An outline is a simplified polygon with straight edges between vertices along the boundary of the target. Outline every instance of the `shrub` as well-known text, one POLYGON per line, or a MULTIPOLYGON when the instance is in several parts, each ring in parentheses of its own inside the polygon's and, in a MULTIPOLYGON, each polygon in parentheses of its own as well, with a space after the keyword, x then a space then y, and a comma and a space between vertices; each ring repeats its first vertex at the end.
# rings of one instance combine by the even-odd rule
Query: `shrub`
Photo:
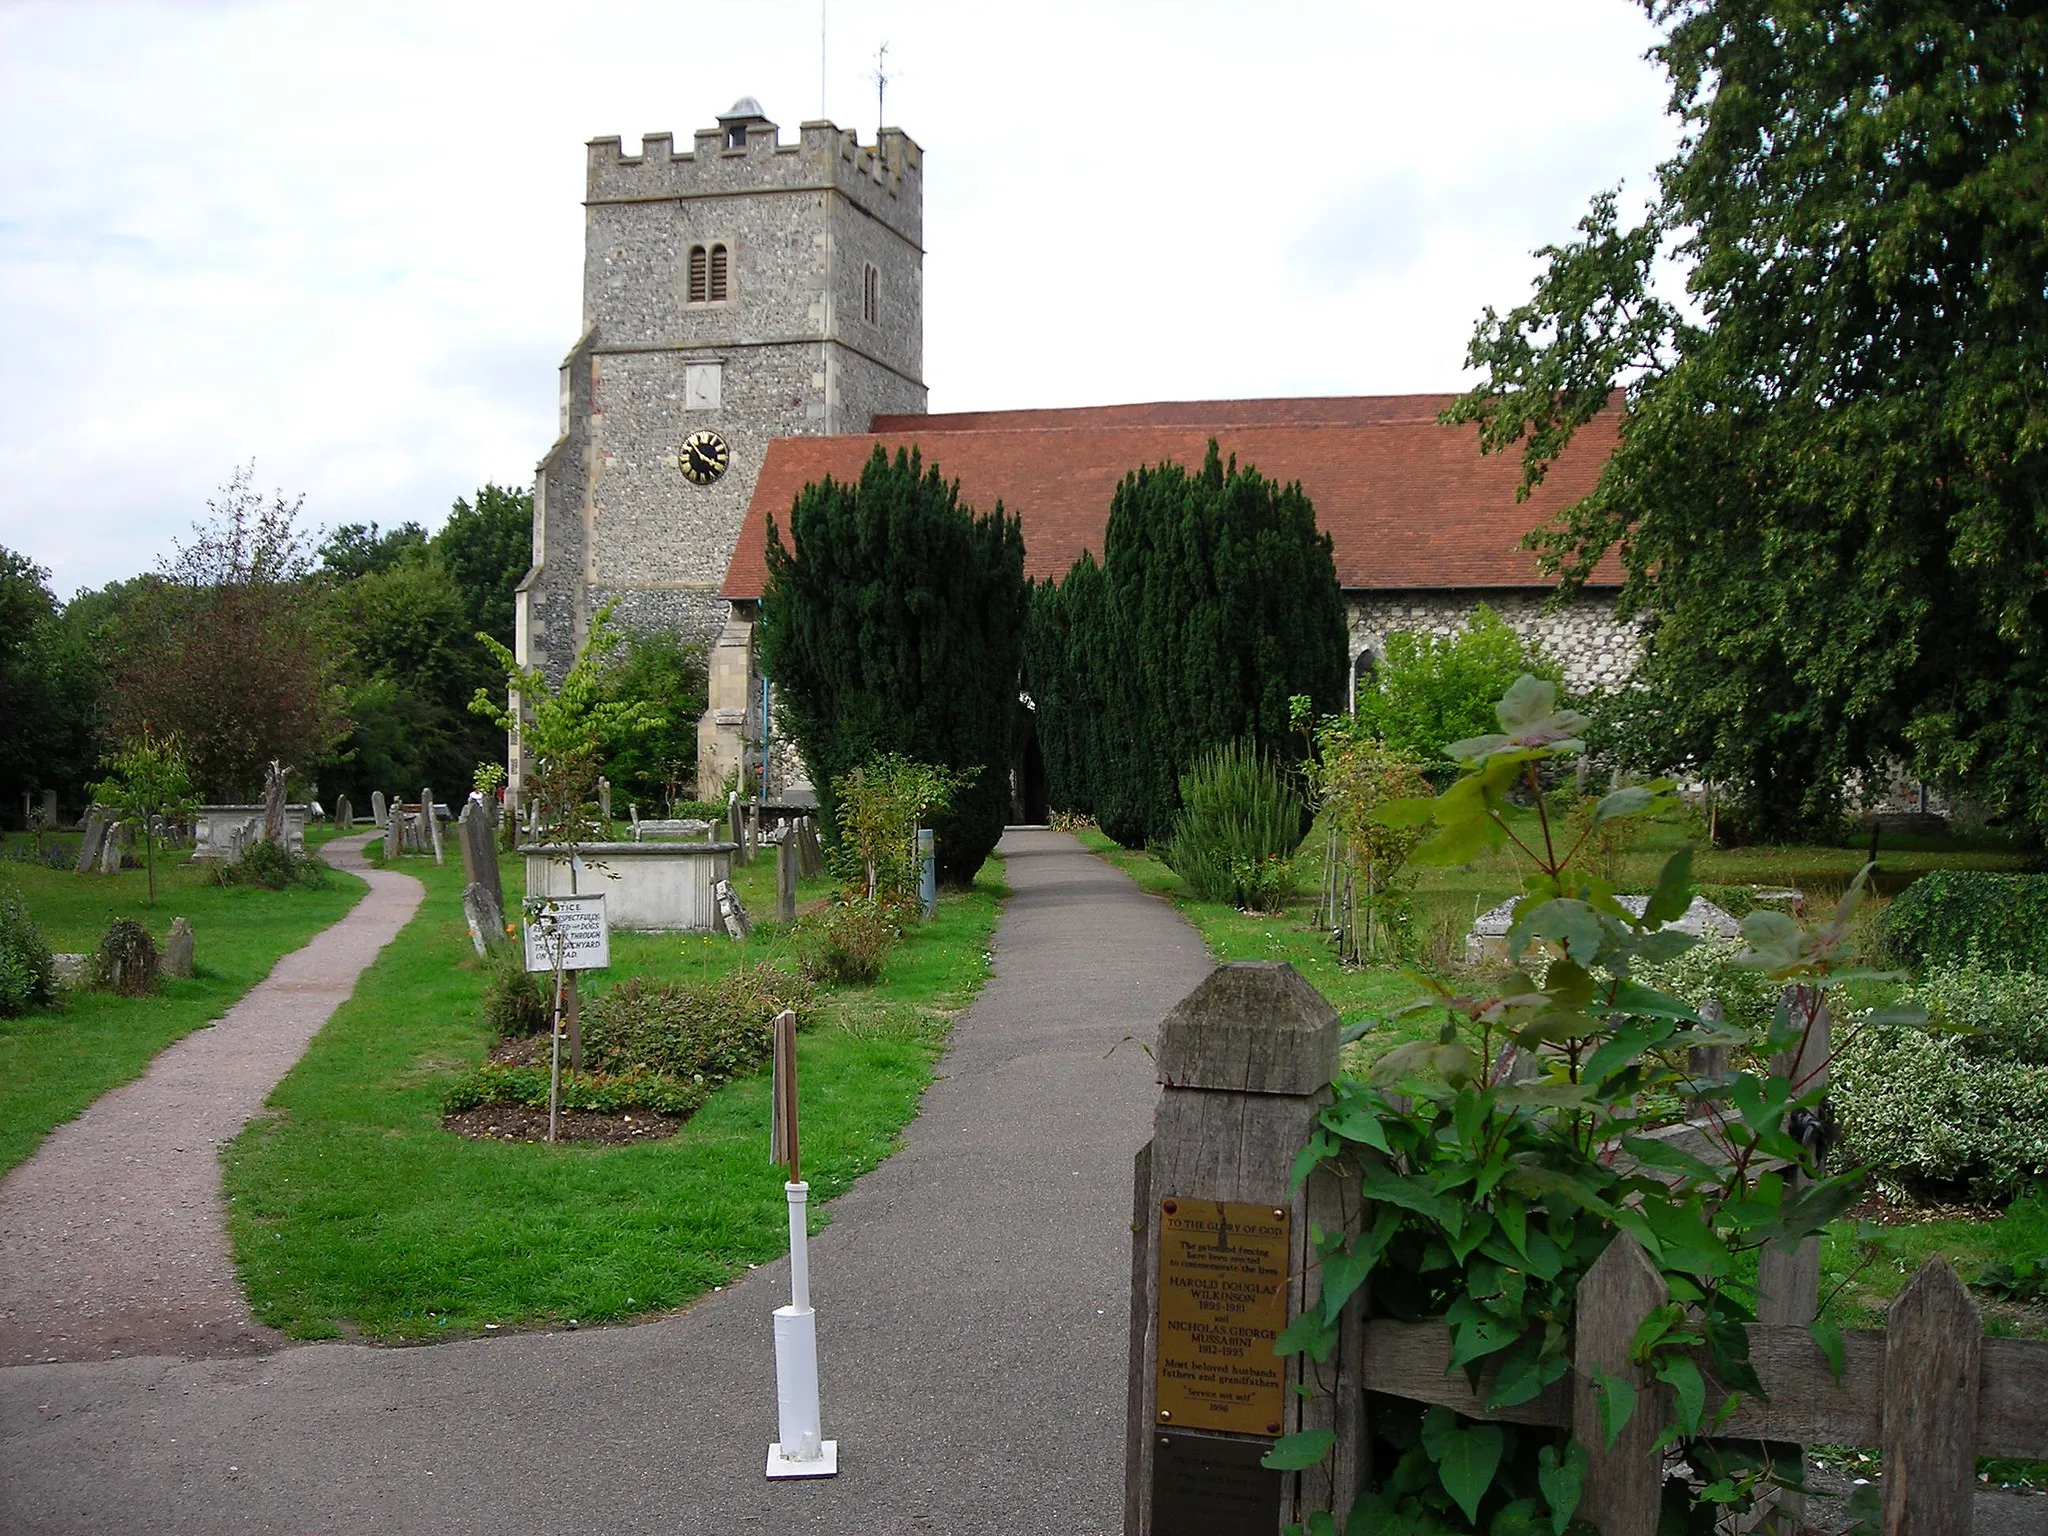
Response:
POLYGON ((855 896, 834 905, 819 931, 819 939, 806 955, 803 964, 806 976, 817 981, 866 985, 879 979, 886 955, 901 936, 897 903, 855 896))
POLYGON ((1890 903, 1879 932, 1884 949, 1894 963, 1916 967, 1962 962, 1974 955, 1983 961, 2048 973, 2048 875, 2020 875, 1944 869, 1919 878, 1890 903))
POLYGON ((52 955, 29 915, 19 892, 9 886, 0 886, 0 1017, 16 1017, 33 1008, 53 1005, 58 999, 52 955))
POLYGON ((1783 988, 1761 968, 1736 963, 1748 947, 1739 939, 1708 936, 1675 958, 1658 964, 1639 964, 1632 968, 1632 976, 1655 990, 1681 999, 1696 1009, 1716 1000, 1723 1006, 1727 1022, 1759 1038, 1768 1032, 1783 988))
POLYGON ((121 918, 111 922, 95 953, 92 968, 96 985, 125 996, 147 996, 158 992, 158 952, 152 935, 135 919, 121 918))
POLYGON ((889 752, 858 766, 833 784, 838 809, 834 842, 827 859, 848 897, 917 900, 921 885, 921 866, 917 846, 917 830, 936 812, 940 821, 947 806, 980 771, 977 767, 962 775, 889 752))
MULTIPOLYGON (((713 1086, 648 1072, 576 1073, 562 1072, 557 1102, 559 1109, 600 1113, 644 1111, 679 1118, 691 1116, 709 1098, 713 1086)), ((463 1074, 442 1095, 443 1112, 454 1113, 490 1104, 507 1104, 545 1110, 549 1101, 550 1073, 546 1068, 491 1062, 463 1074)))
POLYGON ((481 1021, 501 1039, 521 1038, 548 1030, 552 1015, 551 976, 526 972, 523 946, 514 946, 491 951, 486 957, 487 979, 480 1007, 481 1021))
POLYGON ((810 1011, 815 997, 808 982, 775 964, 766 962, 727 973, 712 983, 648 983, 634 977, 610 988, 583 1009, 582 1028, 585 1061, 594 1071, 611 1074, 648 1073, 712 1086, 759 1069, 772 1051, 772 1021, 785 1009, 796 1010, 801 1024, 810 1011))
POLYGON ((1495 703, 1524 672, 1557 684, 1563 676, 1557 665, 1525 645, 1513 628, 1483 603, 1476 608, 1462 631, 1447 637, 1397 632, 1387 635, 1383 652, 1368 678, 1361 678, 1354 708, 1360 728, 1393 746, 1412 750, 1433 768, 1445 764, 1447 748, 1454 742, 1483 736, 1495 731, 1495 703))
POLYGON ((1941 967, 1904 993, 1902 1001, 1925 1006, 1933 1027, 1889 1026, 1845 1018, 1834 1070, 1834 1099, 1849 1159, 1872 1166, 1886 1181, 1905 1186, 1966 1187, 1979 1198, 2009 1195, 2048 1170, 2048 1018, 2043 1018, 2043 979, 2031 973, 1964 965, 1941 967))
POLYGON ((1292 859, 1305 831, 1302 799, 1252 742, 1243 741, 1212 749, 1179 781, 1181 808, 1163 856, 1198 898, 1259 910, 1276 910, 1293 888, 1292 859))
POLYGON ((221 885, 246 885, 281 891, 296 886, 323 888, 329 883, 326 864, 311 855, 294 852, 284 845, 265 841, 256 841, 248 844, 239 856, 216 865, 215 876, 221 885))

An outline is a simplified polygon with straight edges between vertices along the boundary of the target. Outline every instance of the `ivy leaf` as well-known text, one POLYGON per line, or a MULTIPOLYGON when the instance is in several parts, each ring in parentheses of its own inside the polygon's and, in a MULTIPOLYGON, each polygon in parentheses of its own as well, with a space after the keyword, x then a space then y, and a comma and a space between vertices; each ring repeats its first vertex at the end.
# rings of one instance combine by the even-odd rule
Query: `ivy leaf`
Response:
POLYGON ((1305 1353, 1318 1364, 1327 1362, 1338 1340, 1338 1330, 1318 1311, 1311 1309, 1299 1313, 1276 1338, 1273 1348, 1275 1355, 1283 1357, 1305 1353))
POLYGON ((1573 1439, 1568 1445, 1562 1460, 1553 1446, 1544 1446, 1539 1454, 1538 1484, 1550 1507, 1553 1530, 1557 1536, 1563 1536, 1579 1504, 1590 1458, 1584 1445, 1573 1439))
POLYGON ((1656 1376, 1672 1388, 1676 1413, 1676 1426, 1687 1436, 1697 1434, 1705 1400, 1705 1383, 1699 1367, 1690 1355, 1679 1355, 1663 1360, 1655 1369, 1656 1376))
POLYGON ((1845 1367, 1845 1341, 1842 1332, 1832 1319, 1817 1316, 1808 1326, 1810 1335, 1825 1357, 1835 1380, 1838 1384, 1842 1381, 1845 1367))
POLYGON ((1270 1470, 1297 1471, 1316 1466, 1329 1452, 1336 1442, 1335 1432, 1327 1428, 1315 1428, 1282 1437, 1261 1460, 1260 1465, 1270 1470))
POLYGON ((1323 1315, 1327 1322, 1334 1325, 1339 1312, 1373 1270, 1377 1255, 1354 1248, 1326 1255, 1322 1264, 1321 1304, 1323 1315))
POLYGON ((1595 1364, 1592 1368, 1598 1414, 1603 1437, 1603 1449, 1611 1451, 1634 1411, 1637 1395, 1633 1384, 1621 1377, 1612 1375, 1595 1364))
POLYGON ((1363 1143, 1391 1156, 1392 1150, 1387 1140, 1378 1115, 1363 1105, 1352 1103, 1325 1109, 1321 1117, 1322 1124, 1334 1135, 1348 1141, 1363 1143))
MULTIPOLYGON (((1490 1486, 1501 1459, 1505 1437, 1499 1426, 1487 1424, 1454 1430, 1439 1439, 1440 1451, 1434 1453, 1442 1485, 1471 1521, 1476 1521, 1479 1505, 1490 1486)), ((1425 1448, 1428 1449, 1428 1433, 1425 1429, 1425 1448)))

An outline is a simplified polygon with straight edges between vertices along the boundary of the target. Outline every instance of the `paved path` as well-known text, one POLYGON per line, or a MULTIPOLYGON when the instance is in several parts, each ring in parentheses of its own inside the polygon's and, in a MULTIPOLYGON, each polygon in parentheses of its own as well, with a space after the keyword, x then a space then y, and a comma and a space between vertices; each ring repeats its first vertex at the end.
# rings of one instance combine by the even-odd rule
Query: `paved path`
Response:
POLYGON ((761 1470, 775 1427, 770 1311, 787 1298, 785 1265, 767 1266, 681 1315, 639 1327, 511 1336, 411 1350, 309 1345, 262 1357, 184 1362, 161 1358, 0 1369, 0 1531, 388 1532, 943 1533, 1085 1536, 1120 1528, 1130 1159, 1147 1135, 1156 1088, 1147 1045, 1159 1019, 1210 967, 1199 938, 1169 910, 1062 835, 1022 830, 1004 839, 1013 894, 995 939, 995 975, 961 1021, 904 1149, 831 1206, 832 1225, 812 1243, 827 1434, 840 1439, 842 1473, 830 1482, 767 1484, 761 1470))
POLYGON ((417 879, 370 869, 361 858, 361 840, 328 844, 324 858, 367 879, 372 889, 340 921, 288 956, 214 1024, 194 1031, 159 1054, 141 1078, 110 1092, 46 1139, 34 1155, 0 1182, 0 1364, 113 1359, 126 1356, 240 1354, 279 1348, 283 1338, 254 1322, 234 1274, 225 1233, 218 1148, 250 1120, 380 950, 411 917, 424 893, 417 879))

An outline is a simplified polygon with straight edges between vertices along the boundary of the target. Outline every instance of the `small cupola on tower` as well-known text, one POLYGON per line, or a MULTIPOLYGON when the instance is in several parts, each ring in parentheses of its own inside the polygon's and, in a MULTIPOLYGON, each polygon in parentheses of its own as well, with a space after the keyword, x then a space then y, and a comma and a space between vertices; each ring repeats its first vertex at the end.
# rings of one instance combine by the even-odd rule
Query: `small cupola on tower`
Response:
POLYGON ((742 150, 746 147, 749 128, 755 125, 771 126, 768 118, 757 100, 750 96, 743 96, 717 119, 723 134, 724 148, 742 150))

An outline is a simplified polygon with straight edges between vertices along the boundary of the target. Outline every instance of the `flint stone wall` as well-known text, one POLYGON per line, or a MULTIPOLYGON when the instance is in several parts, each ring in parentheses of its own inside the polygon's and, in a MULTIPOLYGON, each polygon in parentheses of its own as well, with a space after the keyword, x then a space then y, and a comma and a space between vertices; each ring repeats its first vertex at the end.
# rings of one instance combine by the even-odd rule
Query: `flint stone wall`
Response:
POLYGON ((1346 593, 1351 633, 1353 684, 1384 657, 1387 635, 1402 632, 1447 637, 1465 630, 1475 609, 1484 602, 1525 640, 1562 663, 1567 688, 1583 692, 1622 686, 1633 674, 1641 655, 1640 625, 1637 620, 1621 621, 1614 616, 1612 594, 1587 594, 1551 612, 1548 589, 1477 592, 1468 588, 1394 593, 1346 593))

